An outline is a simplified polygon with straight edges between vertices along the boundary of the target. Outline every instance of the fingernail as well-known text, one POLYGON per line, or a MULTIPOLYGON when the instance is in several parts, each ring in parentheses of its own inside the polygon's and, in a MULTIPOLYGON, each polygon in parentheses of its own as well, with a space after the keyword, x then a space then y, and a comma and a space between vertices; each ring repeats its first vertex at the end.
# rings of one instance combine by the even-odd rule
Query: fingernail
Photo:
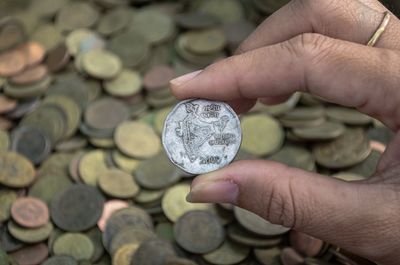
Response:
POLYGON ((230 181, 210 181, 208 182, 199 183, 192 185, 190 193, 188 194, 186 198, 188 202, 204 202, 235 203, 239 193, 238 186, 234 182, 230 181))
POLYGON ((177 86, 179 86, 189 81, 195 77, 202 72, 202 70, 198 70, 184 75, 171 80, 170 81, 171 84, 177 86))

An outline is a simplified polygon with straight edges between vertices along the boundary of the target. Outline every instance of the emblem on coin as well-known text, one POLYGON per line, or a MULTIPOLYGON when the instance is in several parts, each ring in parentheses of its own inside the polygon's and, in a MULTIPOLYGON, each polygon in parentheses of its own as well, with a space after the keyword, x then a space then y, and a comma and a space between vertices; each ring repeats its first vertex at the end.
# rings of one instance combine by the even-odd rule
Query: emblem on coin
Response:
POLYGON ((163 134, 163 144, 168 156, 173 163, 185 171, 192 174, 203 174, 220 168, 230 163, 236 155, 240 146, 241 140, 241 131, 239 119, 233 110, 226 103, 205 100, 201 99, 193 99, 179 102, 165 119, 163 134))

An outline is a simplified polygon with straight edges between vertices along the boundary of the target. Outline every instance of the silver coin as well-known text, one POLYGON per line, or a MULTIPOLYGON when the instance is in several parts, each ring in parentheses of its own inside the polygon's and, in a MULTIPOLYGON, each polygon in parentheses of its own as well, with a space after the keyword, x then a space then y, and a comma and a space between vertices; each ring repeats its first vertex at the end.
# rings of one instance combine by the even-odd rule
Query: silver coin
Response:
POLYGON ((203 174, 224 167, 232 161, 238 152, 242 138, 239 118, 227 103, 198 99, 190 99, 178 103, 167 117, 165 121, 162 137, 162 141, 167 154, 170 160, 181 169, 192 174, 203 174))

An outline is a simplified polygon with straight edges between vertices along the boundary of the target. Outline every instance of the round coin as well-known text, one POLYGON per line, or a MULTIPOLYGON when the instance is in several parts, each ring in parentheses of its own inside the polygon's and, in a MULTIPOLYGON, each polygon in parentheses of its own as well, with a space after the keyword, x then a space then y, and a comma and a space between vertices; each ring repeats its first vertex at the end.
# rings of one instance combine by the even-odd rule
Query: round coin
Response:
POLYGON ((20 226, 14 222, 13 221, 9 221, 7 226, 10 233, 13 237, 23 242, 31 244, 41 242, 47 239, 50 235, 53 230, 53 226, 51 222, 49 222, 42 226, 37 228, 25 228, 20 226))
POLYGON ((346 124, 353 125, 364 125, 369 124, 372 122, 372 118, 354 109, 347 108, 343 107, 330 107, 326 109, 326 115, 330 118, 337 121, 342 122, 346 124))
POLYGON ((209 253, 203 255, 204 259, 212 264, 221 265, 231 265, 239 263, 244 260, 248 256, 250 252, 250 248, 236 243, 229 240, 226 240, 220 247, 213 251, 209 253))
POLYGON ((124 97, 133 95, 139 93, 141 89, 142 85, 141 77, 138 72, 126 69, 120 72, 115 78, 104 83, 104 88, 106 92, 113 96, 118 97, 124 97))
POLYGON ((117 76, 122 69, 122 65, 120 60, 117 56, 112 53, 105 50, 95 49, 83 54, 82 61, 82 65, 85 71, 90 75, 95 78, 104 79, 111 79, 117 76))
POLYGON ((23 197, 17 199, 12 205, 11 209, 11 213, 13 220, 22 226, 29 228, 37 228, 46 224, 49 220, 49 213, 47 205, 42 201, 36 198, 32 197, 23 197))
POLYGON ((78 265, 78 263, 73 257, 64 255, 56 255, 58 256, 53 256, 44 261, 41 265, 78 265))
POLYGON ((68 63, 70 59, 70 56, 67 49, 66 44, 62 43, 60 44, 49 51, 46 57, 45 63, 49 71, 53 73, 57 72, 63 69, 68 63))
POLYGON ((271 154, 279 150, 283 143, 284 139, 284 133, 282 128, 278 122, 273 118, 268 115, 264 114, 257 114, 253 115, 246 116, 242 118, 243 139, 242 146, 243 150, 255 155, 260 156, 271 154))
POLYGON ((175 77, 176 75, 175 71, 170 67, 166 65, 158 65, 151 69, 146 73, 144 77, 143 82, 145 88, 150 91, 165 88, 169 86, 169 81, 175 77))
POLYGON ((148 240, 155 237, 154 231, 139 228, 135 228, 130 226, 125 226, 127 227, 122 228, 118 233, 113 236, 110 246, 109 251, 111 255, 114 255, 118 249, 125 245, 130 244, 137 244, 139 245, 147 240, 148 240))
POLYGON ((28 125, 24 125, 16 128, 12 133, 11 138, 11 150, 15 151, 31 160, 33 164, 38 165, 50 154, 52 147, 51 141, 48 135, 43 131, 39 128, 28 125))
POLYGON ((316 159, 317 163, 325 167, 335 169, 348 167, 359 163, 366 159, 370 155, 371 150, 368 139, 362 129, 347 129, 341 136, 331 142, 325 143, 316 144, 313 148, 313 152, 316 159))
POLYGON ((43 60, 45 56, 45 50, 43 46, 40 43, 31 41, 25 44, 18 48, 24 53, 26 60, 26 66, 33 66, 38 64, 43 61, 43 60))
POLYGON ((83 231, 95 226, 101 216, 103 209, 104 199, 100 193, 94 188, 84 185, 75 184, 70 186, 62 192, 56 195, 53 199, 50 207, 52 220, 57 226, 64 230, 72 232, 83 231))
POLYGON ((58 28, 65 31, 69 31, 80 28, 89 28, 94 25, 97 21, 99 17, 99 13, 95 7, 91 4, 87 2, 71 2, 66 5, 61 9, 56 18, 56 24, 58 28))
POLYGON ((294 128, 293 131, 294 134, 302 139, 314 141, 329 140, 334 139, 338 137, 342 134, 343 134, 345 130, 345 126, 339 123, 326 121, 328 122, 325 122, 320 125, 314 127, 294 128))
POLYGON ((126 208, 130 205, 126 202, 121 200, 108 200, 104 205, 104 207, 102 215, 97 223, 98 226, 101 231, 104 231, 106 224, 113 213, 121 209, 126 208))
POLYGON ((98 184, 101 190, 109 196, 116 198, 131 198, 135 196, 139 191, 139 186, 135 182, 133 178, 130 174, 124 172, 124 171, 116 169, 113 169, 106 171, 100 175, 98 180, 98 184))
POLYGON ((176 255, 173 247, 170 242, 156 238, 154 239, 150 239, 143 242, 136 251, 132 259, 131 264, 152 265, 164 265, 165 260, 169 257, 173 257, 176 255))
POLYGON ((28 159, 23 156, 13 152, 7 152, 0 155, 0 183, 6 186, 13 188, 21 188, 26 187, 32 184, 35 179, 35 170, 32 164, 28 159))
POLYGON ((226 43, 226 39, 224 34, 221 30, 217 29, 206 29, 208 30, 190 32, 187 36, 187 44, 186 48, 190 51, 199 54, 210 54, 215 53, 221 51, 225 47, 226 43))
POLYGON ((180 217, 174 226, 174 235, 177 242, 181 247, 190 252, 200 254, 208 253, 218 248, 222 243, 224 241, 225 235, 223 227, 216 215, 207 211, 190 211, 180 217))
POLYGON ((23 52, 19 50, 11 50, 0 54, 0 76, 8 77, 14 75, 15 75, 22 71, 26 66, 26 59, 23 52))
POLYGON ((83 182, 87 184, 92 186, 96 186, 98 181, 99 176, 108 171, 108 168, 106 162, 106 155, 104 151, 100 150, 94 150, 87 153, 80 159, 78 171, 80 177, 83 182))
POLYGON ((140 158, 149 158, 154 156, 159 153, 161 147, 160 140, 157 134, 154 132, 153 128, 142 122, 133 121, 129 121, 120 124, 116 129, 114 136, 115 141, 118 148, 121 152, 129 156, 140 158))
POLYGON ((25 85, 34 83, 39 81, 43 79, 47 76, 48 72, 47 68, 43 65, 38 65, 27 69, 17 75, 14 76, 9 79, 9 82, 15 85, 25 85))
POLYGON ((92 256, 94 252, 94 246, 90 238, 83 234, 77 233, 65 233, 56 239, 53 246, 53 253, 56 255, 65 255, 73 257, 76 261, 85 260, 89 260, 92 256))
POLYGON ((47 257, 49 253, 47 246, 43 243, 39 243, 41 244, 38 244, 27 246, 10 254, 11 257, 20 265, 26 265, 41 264, 47 257))
POLYGON ((125 265, 131 265, 131 263, 132 259, 136 252, 139 246, 139 244, 133 243, 129 244, 124 245, 117 250, 114 255, 112 260, 112 264, 125 265))
POLYGON ((289 231, 291 229, 279 225, 273 224, 269 222, 261 217, 249 211, 239 207, 235 207, 234 210, 235 216, 237 220, 243 227, 252 232, 260 235, 267 236, 275 236, 283 234, 289 231))
POLYGON ((166 119, 162 136, 163 144, 168 156, 173 163, 180 168, 185 171, 192 174, 203 174, 220 168, 230 163, 236 155, 239 149, 241 141, 241 133, 240 122, 236 114, 227 103, 198 99, 192 100, 185 100, 176 105, 166 119))

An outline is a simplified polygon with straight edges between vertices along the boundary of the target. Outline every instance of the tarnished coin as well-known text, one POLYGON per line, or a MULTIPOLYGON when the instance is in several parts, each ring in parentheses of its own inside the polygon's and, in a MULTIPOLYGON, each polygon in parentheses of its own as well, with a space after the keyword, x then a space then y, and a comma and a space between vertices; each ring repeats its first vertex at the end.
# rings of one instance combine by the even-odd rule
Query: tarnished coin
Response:
POLYGON ((83 155, 79 162, 79 166, 78 170, 80 178, 85 184, 89 185, 96 186, 100 175, 109 170, 106 163, 106 153, 101 150, 93 150, 83 155))
POLYGON ((126 69, 120 72, 115 78, 104 83, 104 87, 107 93, 116 97, 124 97, 133 95, 139 93, 142 87, 142 82, 141 77, 138 72, 126 69))
POLYGON ((368 124, 372 122, 372 118, 354 109, 342 107, 330 107, 326 109, 326 115, 330 118, 337 121, 342 122, 346 124, 353 125, 364 125, 368 124))
POLYGON ((35 170, 32 164, 28 159, 23 156, 13 152, 8 152, 0 155, 0 183, 6 186, 13 188, 19 188, 26 187, 33 183, 35 179, 35 170))
POLYGON ((8 151, 8 150, 10 146, 10 138, 8 132, 4 130, 0 130, 0 152, 2 153, 8 151))
POLYGON ((320 125, 314 127, 296 128, 293 129, 293 132, 296 136, 301 138, 301 139, 317 141, 334 139, 338 137, 342 134, 343 134, 345 130, 345 126, 339 123, 335 122, 331 122, 327 121, 328 122, 325 122, 320 125))
POLYGON ((77 233, 65 233, 55 240, 53 247, 53 251, 55 255, 65 255, 70 256, 79 261, 82 260, 89 260, 92 256, 94 252, 94 246, 90 238, 83 234, 77 233))
POLYGON ((267 237, 256 234, 249 231, 245 229, 241 226, 239 224, 233 223, 228 226, 228 230, 227 231, 229 238, 233 241, 246 246, 255 247, 266 248, 275 246, 279 245, 282 241, 282 237, 267 237))
POLYGON ((203 255, 204 259, 212 264, 221 265, 231 265, 236 264, 244 260, 248 256, 250 252, 250 248, 231 241, 227 239, 220 247, 213 251, 209 253, 203 255))
POLYGON ((269 236, 275 236, 283 234, 289 231, 291 229, 279 225, 273 224, 269 222, 261 217, 249 211, 239 207, 235 207, 234 210, 235 216, 237 220, 243 227, 252 232, 260 235, 269 236))
POLYGON ((53 256, 49 258, 42 263, 42 265, 78 265, 78 263, 73 257, 65 255, 56 255, 58 256, 53 256))
POLYGON ((113 236, 112 240, 111 241, 110 248, 108 249, 110 254, 113 255, 118 249, 127 244, 140 244, 152 238, 155 238, 155 235, 153 231, 140 228, 130 227, 132 226, 126 226, 113 236))
POLYGON ((239 149, 241 141, 241 133, 240 122, 234 111, 226 103, 197 99, 183 101, 176 106, 167 117, 165 123, 162 137, 164 147, 171 161, 180 168, 185 171, 192 174, 200 174, 212 171, 227 165, 234 159, 239 149))
POLYGON ((39 243, 41 244, 38 244, 27 246, 10 254, 11 257, 20 265, 41 264, 47 257, 49 253, 47 246, 43 243, 39 243))
POLYGON ((68 63, 70 59, 70 55, 65 44, 63 43, 60 44, 49 51, 46 57, 45 63, 49 71, 54 73, 59 71, 63 69, 68 63))
POLYGON ((129 121, 120 124, 116 129, 114 136, 115 141, 118 148, 121 152, 129 156, 140 158, 149 158, 154 156, 159 153, 161 146, 160 140, 158 136, 154 131, 152 127, 142 122, 134 121, 129 121))
POLYGON ((208 211, 203 211, 197 210, 188 212, 179 218, 174 227, 174 235, 177 242, 181 247, 190 252, 200 254, 208 253, 218 248, 223 243, 225 236, 225 232, 221 223, 216 215, 208 211))
POLYGON ((371 151, 368 139, 362 129, 347 129, 343 134, 332 142, 316 144, 313 149, 313 152, 316 159, 317 163, 325 167, 334 169, 347 167, 358 164, 367 158, 371 151))
POLYGON ((16 128, 12 133, 11 138, 11 150, 15 151, 23 155, 32 161, 36 165, 40 164, 50 153, 52 148, 51 140, 47 134, 39 128, 28 125, 24 125, 16 128))
POLYGON ((62 7, 56 18, 56 24, 58 28, 64 31, 68 31, 80 28, 89 28, 96 23, 99 17, 99 13, 94 6, 87 2, 70 2, 70 3, 62 7))
POLYGON ((125 155, 118 150, 114 150, 112 153, 112 159, 116 166, 122 170, 128 173, 130 173, 134 172, 139 165, 140 161, 140 160, 135 159, 125 155))
POLYGON ((102 191, 109 196, 116 198, 131 198, 135 196, 139 191, 139 187, 136 183, 131 175, 121 170, 116 169, 112 169, 102 173, 99 177, 98 184, 102 191))
POLYGON ((43 241, 49 237, 53 229, 53 225, 50 221, 44 225, 37 228, 25 228, 19 225, 12 221, 8 221, 8 229, 11 235, 17 239, 23 242, 31 244, 36 243, 43 241))
POLYGON ((72 232, 83 231, 95 226, 101 215, 103 210, 104 198, 96 189, 89 186, 76 184, 71 186, 55 196, 51 203, 51 216, 54 223, 62 229, 72 232))
POLYGON ((96 78, 103 79, 110 79, 116 77, 122 68, 121 60, 117 56, 112 53, 105 50, 98 49, 94 49, 90 51, 83 54, 82 61, 82 65, 85 71, 90 75, 96 78))
POLYGON ((13 220, 22 226, 29 228, 37 228, 46 224, 49 220, 49 213, 47 205, 42 201, 36 198, 32 197, 23 197, 17 199, 12 205, 11 209, 11 213, 13 220))
POLYGON ((152 265, 164 265, 165 261, 168 257, 172 257, 176 255, 172 245, 170 242, 156 238, 154 239, 150 239, 143 242, 136 251, 132 259, 131 264, 152 265))
POLYGON ((257 249, 257 248, 253 250, 254 255, 259 262, 264 265, 266 265, 281 264, 279 263, 281 251, 282 250, 277 247, 273 247, 275 248, 269 248, 265 249, 263 248, 257 249))
POLYGON ((139 246, 139 244, 133 243, 129 244, 124 245, 117 250, 113 256, 112 262, 113 264, 124 265, 131 265, 131 262, 134 255, 139 246))

